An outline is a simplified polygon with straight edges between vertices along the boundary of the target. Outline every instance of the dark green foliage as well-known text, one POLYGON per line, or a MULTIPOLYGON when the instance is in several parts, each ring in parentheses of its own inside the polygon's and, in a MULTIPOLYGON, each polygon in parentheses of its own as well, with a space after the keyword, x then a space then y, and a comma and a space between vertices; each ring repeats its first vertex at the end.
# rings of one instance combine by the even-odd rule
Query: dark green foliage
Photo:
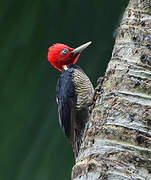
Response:
POLYGON ((0 9, 0 80, 1 84, 0 93, 1 102, 0 111, 0 180, 65 180, 70 179, 71 168, 74 164, 74 157, 70 144, 59 126, 58 119, 57 107, 55 99, 56 92, 55 91, 56 85, 60 72, 49 65, 47 59, 47 50, 49 46, 56 42, 64 43, 72 47, 76 47, 88 41, 92 40, 93 44, 87 49, 83 53, 80 57, 78 63, 96 86, 96 82, 100 75, 103 75, 108 62, 110 58, 114 41, 113 34, 117 29, 120 17, 128 2, 127 0, 108 1, 104 0, 98 1, 89 0, 85 1, 77 0, 38 0, 14 1, 6 0, 1 2, 0 9))

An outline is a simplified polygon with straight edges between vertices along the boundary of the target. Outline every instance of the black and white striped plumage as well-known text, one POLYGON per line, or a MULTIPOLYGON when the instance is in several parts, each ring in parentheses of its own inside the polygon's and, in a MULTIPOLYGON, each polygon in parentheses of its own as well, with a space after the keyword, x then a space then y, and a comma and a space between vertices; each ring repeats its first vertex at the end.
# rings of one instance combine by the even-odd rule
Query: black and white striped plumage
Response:
POLYGON ((94 91, 93 86, 90 81, 89 79, 79 66, 73 64, 69 66, 69 68, 62 73, 58 81, 56 90, 58 107, 59 119, 60 124, 68 138, 71 140, 75 154, 77 155, 77 154, 79 150, 79 141, 82 135, 83 130, 89 114, 88 110, 88 106, 92 104, 94 91))

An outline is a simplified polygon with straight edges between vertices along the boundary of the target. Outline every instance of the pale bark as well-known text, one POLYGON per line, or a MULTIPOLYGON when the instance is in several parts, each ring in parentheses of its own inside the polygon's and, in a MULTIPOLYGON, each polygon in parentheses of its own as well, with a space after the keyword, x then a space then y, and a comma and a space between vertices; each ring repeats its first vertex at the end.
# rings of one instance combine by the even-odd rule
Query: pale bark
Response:
POLYGON ((129 4, 125 12, 117 34, 116 40, 111 59, 102 82, 100 80, 98 87, 98 95, 87 126, 85 132, 78 156, 76 160, 76 163, 72 171, 72 180, 95 180, 99 179, 104 180, 151 180, 151 0, 130 0, 129 4))

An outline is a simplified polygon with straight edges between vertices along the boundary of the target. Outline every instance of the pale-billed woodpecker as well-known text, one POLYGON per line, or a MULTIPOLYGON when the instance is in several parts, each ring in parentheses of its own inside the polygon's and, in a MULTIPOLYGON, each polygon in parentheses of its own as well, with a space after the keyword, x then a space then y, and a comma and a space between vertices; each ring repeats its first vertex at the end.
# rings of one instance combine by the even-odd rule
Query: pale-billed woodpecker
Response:
POLYGON ((58 104, 59 122, 63 130, 72 143, 73 150, 76 156, 78 155, 79 149, 84 128, 89 116, 89 106, 92 105, 94 92, 94 89, 92 84, 87 76, 79 66, 75 65, 75 64, 78 59, 81 52, 91 44, 91 42, 89 42, 82 45, 77 48, 71 48, 66 45, 58 43, 53 45, 54 46, 49 47, 48 55, 48 59, 51 64, 56 68, 62 72, 57 84, 56 91, 57 102, 58 104))

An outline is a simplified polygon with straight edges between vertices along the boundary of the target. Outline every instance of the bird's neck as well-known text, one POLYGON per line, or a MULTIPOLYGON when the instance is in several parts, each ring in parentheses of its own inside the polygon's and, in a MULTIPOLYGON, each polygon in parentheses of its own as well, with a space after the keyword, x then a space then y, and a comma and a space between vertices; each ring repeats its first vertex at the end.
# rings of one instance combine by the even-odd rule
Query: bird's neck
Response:
POLYGON ((66 71, 68 68, 66 65, 63 65, 63 69, 66 71))

